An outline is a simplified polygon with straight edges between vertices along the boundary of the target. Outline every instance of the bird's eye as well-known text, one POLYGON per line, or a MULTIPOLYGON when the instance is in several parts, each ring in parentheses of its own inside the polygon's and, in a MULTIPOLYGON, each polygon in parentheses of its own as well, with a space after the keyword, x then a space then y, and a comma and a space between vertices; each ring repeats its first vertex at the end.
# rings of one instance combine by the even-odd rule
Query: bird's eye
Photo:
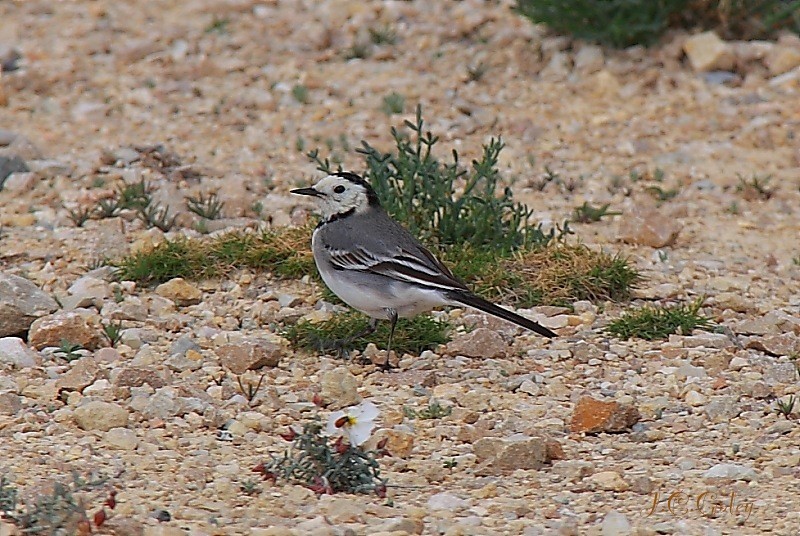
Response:
POLYGON ((345 191, 345 187, 342 185, 337 185, 333 190, 334 192, 339 194, 344 192, 345 191))

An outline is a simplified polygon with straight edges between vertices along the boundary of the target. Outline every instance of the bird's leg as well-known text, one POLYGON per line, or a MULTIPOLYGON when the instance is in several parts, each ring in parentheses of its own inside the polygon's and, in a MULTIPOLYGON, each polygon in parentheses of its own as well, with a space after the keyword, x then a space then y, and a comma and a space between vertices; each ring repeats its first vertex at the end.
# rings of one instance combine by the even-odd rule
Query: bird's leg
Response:
POLYGON ((391 351, 395 329, 398 321, 398 314, 396 310, 391 308, 385 308, 388 318, 390 322, 390 332, 388 344, 387 349, 387 356, 385 364, 380 366, 385 370, 389 370, 396 367, 392 366, 390 362, 391 351))

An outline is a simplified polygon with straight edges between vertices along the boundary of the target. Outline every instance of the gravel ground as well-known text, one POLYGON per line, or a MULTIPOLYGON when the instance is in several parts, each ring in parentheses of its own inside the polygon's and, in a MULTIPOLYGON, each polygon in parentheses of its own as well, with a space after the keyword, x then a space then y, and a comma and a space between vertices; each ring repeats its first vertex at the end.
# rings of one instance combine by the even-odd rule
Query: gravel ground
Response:
MULTIPOLYGON (((697 73, 684 58, 685 35, 674 35, 659 48, 609 52, 549 35, 511 13, 508 2, 202 1, 32 1, 0 3, 0 63, 12 49, 22 56, 0 76, 0 157, 21 159, 29 170, 11 174, 0 194, 0 294, 18 308, 0 309, 3 322, 30 321, 59 307, 68 309, 34 322, 25 341, 0 339, 0 471, 29 499, 72 471, 104 473, 118 492, 117 505, 102 531, 117 534, 384 534, 511 535, 566 534, 793 535, 800 533, 800 426, 776 413, 774 399, 798 395, 800 382, 792 361, 800 352, 800 66, 779 73, 774 58, 800 48, 794 35, 772 43, 730 43, 735 61, 726 72, 697 73), (600 329, 628 305, 578 303, 573 312, 543 307, 528 311, 561 335, 551 343, 490 320, 479 339, 461 347, 492 348, 491 357, 470 357, 457 345, 401 359, 402 372, 385 374, 353 362, 291 352, 270 327, 312 314, 321 292, 311 281, 276 281, 260 273, 237 272, 228 279, 170 283, 158 289, 113 282, 106 269, 89 270, 99 257, 114 258, 164 237, 126 216, 74 226, 67 210, 93 204, 125 181, 148 179, 162 203, 181 208, 187 195, 218 191, 227 216, 215 228, 304 223, 309 208, 287 190, 321 177, 299 148, 337 155, 348 169, 364 169, 353 149, 362 141, 390 149, 389 128, 410 117, 419 102, 444 157, 454 148, 466 159, 479 158, 481 145, 495 135, 507 142, 499 164, 517 199, 530 205, 544 223, 562 222, 583 202, 609 205, 623 215, 573 227, 580 241, 628 256, 645 277, 636 299, 679 302, 705 296, 705 310, 728 334, 697 332, 654 342, 614 340, 600 329), (261 493, 247 496, 240 488, 255 465, 286 445, 277 434, 315 414, 314 394, 326 392, 333 404, 370 399, 382 410, 379 433, 388 438, 393 456, 381 459, 391 501, 367 495, 320 496, 301 486, 261 484, 261 493), (261 395, 251 404, 240 395, 231 374, 218 385, 227 349, 256 348, 272 365, 243 375, 249 382, 266 373, 261 395), (616 433, 575 432, 575 405, 587 397, 619 403, 610 410, 638 416, 616 433), (432 397, 453 410, 441 419, 408 419, 399 407, 424 408, 432 397), (120 319, 126 329, 117 349, 105 348, 97 324, 120 319), (69 364, 52 349, 65 334, 88 349, 69 364), (405 114, 389 116, 382 109, 383 98, 394 92, 405 97, 405 114), (374 44, 368 30, 395 32, 395 43, 374 44), (768 175, 767 192, 740 186, 768 175), (218 427, 226 426, 232 441, 219 440, 218 427), (653 187, 670 199, 656 204, 653 187), (22 276, 44 291, 23 287, 22 276)), ((196 235, 191 214, 182 213, 176 234, 196 235)), ((457 321, 484 321, 468 312, 452 311, 457 321)), ((227 369, 250 365, 229 357, 227 369)))

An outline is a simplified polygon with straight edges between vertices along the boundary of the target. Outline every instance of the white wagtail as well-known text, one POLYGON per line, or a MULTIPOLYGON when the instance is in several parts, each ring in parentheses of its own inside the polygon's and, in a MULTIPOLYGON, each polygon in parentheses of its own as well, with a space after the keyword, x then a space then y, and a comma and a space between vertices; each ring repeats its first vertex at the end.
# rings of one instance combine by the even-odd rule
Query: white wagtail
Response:
POLYGON ((312 235, 312 250, 316 265, 325 284, 345 303, 371 317, 370 331, 374 331, 379 319, 388 319, 391 323, 388 353, 391 348, 392 339, 398 318, 412 317, 440 306, 469 306, 526 328, 546 337, 555 337, 556 333, 535 322, 494 304, 476 295, 412 235, 385 212, 373 188, 361 176, 348 172, 337 172, 322 178, 314 187, 294 189, 291 193, 315 197, 322 218, 312 235))

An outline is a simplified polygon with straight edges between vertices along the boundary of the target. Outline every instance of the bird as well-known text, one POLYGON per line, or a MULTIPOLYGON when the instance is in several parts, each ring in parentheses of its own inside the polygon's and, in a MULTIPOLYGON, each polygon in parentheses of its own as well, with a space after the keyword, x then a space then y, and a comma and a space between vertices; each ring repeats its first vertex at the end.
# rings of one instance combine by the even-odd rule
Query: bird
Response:
POLYGON ((353 338, 374 332, 379 320, 389 320, 390 332, 387 355, 390 351, 398 318, 409 318, 442 306, 467 306, 503 319, 548 338, 557 337, 556 333, 538 323, 497 305, 475 294, 444 264, 414 236, 384 210, 374 189, 365 179, 353 172, 341 171, 328 174, 312 187, 293 189, 291 193, 314 198, 321 218, 312 235, 312 253, 321 278, 331 291, 349 306, 367 315, 371 319, 367 329, 353 338))

